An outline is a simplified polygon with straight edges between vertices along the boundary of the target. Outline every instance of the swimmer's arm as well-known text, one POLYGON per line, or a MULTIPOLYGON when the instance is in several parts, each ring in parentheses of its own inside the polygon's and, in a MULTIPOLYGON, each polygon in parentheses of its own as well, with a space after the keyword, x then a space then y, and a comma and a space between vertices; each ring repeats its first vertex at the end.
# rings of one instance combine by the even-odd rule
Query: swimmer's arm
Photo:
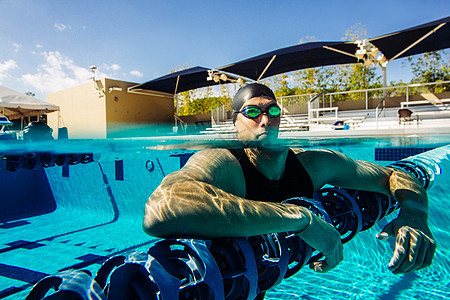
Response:
POLYGON ((377 192, 392 196, 399 202, 403 213, 413 213, 426 222, 428 219, 428 200, 426 192, 422 185, 417 179, 405 172, 396 170, 373 163, 359 160, 355 160, 341 153, 327 150, 317 150, 304 152, 299 154, 299 158, 305 166, 313 181, 315 189, 320 189, 323 185, 328 184, 351 189, 377 192))
POLYGON ((400 211, 397 218, 387 225, 383 230, 382 238, 386 236, 396 236, 397 240, 395 252, 388 267, 395 273, 411 272, 430 265, 435 251, 436 245, 428 224, 428 200, 426 192, 421 183, 415 178, 405 172, 395 170, 365 161, 354 160, 340 153, 329 151, 310 151, 297 154, 313 180, 316 190, 326 184, 330 184, 344 188, 377 192, 392 196, 400 203, 400 211))
POLYGON ((196 153, 188 162, 184 168, 165 177, 160 185, 150 197, 146 205, 143 226, 146 233, 150 235, 164 238, 169 237, 206 237, 204 238, 250 236, 274 232, 299 231, 307 227, 310 220, 309 215, 304 208, 289 204, 272 203, 255 201, 244 199, 245 189, 244 178, 238 162, 227 149, 206 150, 196 153))

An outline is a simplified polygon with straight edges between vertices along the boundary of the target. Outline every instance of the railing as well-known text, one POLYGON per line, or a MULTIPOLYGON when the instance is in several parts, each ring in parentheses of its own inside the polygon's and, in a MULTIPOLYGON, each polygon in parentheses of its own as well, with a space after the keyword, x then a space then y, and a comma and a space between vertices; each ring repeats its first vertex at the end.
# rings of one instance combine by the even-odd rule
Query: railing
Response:
POLYGON ((228 106, 227 104, 223 104, 219 106, 212 109, 211 114, 211 124, 213 125, 217 125, 221 123, 222 121, 226 121, 227 119, 228 110, 228 106))
POLYGON ((175 123, 175 125, 173 129, 174 133, 177 133, 178 131, 178 126, 177 122, 180 122, 180 127, 182 128, 183 132, 185 132, 187 127, 187 125, 185 121, 184 121, 176 115, 174 115, 175 123))
MULTIPOLYGON (((297 106, 300 108, 293 114, 308 114, 309 108, 309 104, 312 98, 316 97, 319 94, 315 93, 310 94, 293 95, 289 96, 282 96, 278 98, 278 101, 282 110, 288 112, 287 108, 284 110, 282 109, 288 106, 297 106)), ((317 102, 317 105, 314 105, 314 108, 318 108, 319 104, 317 102)))
POLYGON ((376 119, 376 129, 378 129, 378 118, 382 111, 383 113, 384 111, 384 117, 385 115, 385 103, 386 99, 384 97, 383 100, 377 105, 376 110, 376 115, 375 113, 376 119), (384 106, 382 106, 380 110, 380 107, 382 105, 384 106))
POLYGON ((428 86, 438 85, 445 84, 450 84, 450 81, 440 81, 442 82, 425 83, 421 83, 413 84, 398 86, 394 86, 378 88, 367 89, 351 91, 328 93, 323 96, 329 97, 329 103, 331 108, 334 96, 339 95, 348 95, 360 93, 363 93, 364 95, 366 110, 368 109, 368 100, 370 99, 369 94, 373 97, 373 96, 380 93, 380 98, 399 96, 406 96, 407 103, 409 100, 411 89, 416 88, 428 86), (383 96, 383 95, 385 91, 387 96, 383 96), (404 88, 404 92, 400 91, 404 88), (389 91, 391 93, 386 93, 389 91))
MULTIPOLYGON (((285 116, 289 114, 308 114, 308 118, 312 118, 309 110, 319 108, 319 101, 313 101, 310 103, 310 99, 317 97, 322 100, 322 107, 333 107, 333 102, 338 95, 348 95, 347 99, 352 98, 365 99, 365 109, 369 110, 369 99, 378 97, 383 98, 382 102, 385 106, 385 102, 388 97, 405 96, 406 102, 410 102, 410 96, 416 94, 418 89, 423 89, 429 86, 442 85, 450 84, 450 81, 439 81, 441 82, 421 83, 397 86, 392 86, 359 90, 338 92, 316 94, 318 93, 287 96, 278 97, 278 101, 285 116), (295 113, 291 113, 287 110, 282 108, 291 105, 300 105, 299 112, 295 113), (326 104, 327 101, 329 105, 326 104)), ((211 116, 212 124, 217 124, 227 119, 226 105, 222 105, 211 110, 211 116)), ((379 106, 378 105, 377 116, 378 117, 379 106)), ((421 92, 431 92, 422 90, 421 92)))

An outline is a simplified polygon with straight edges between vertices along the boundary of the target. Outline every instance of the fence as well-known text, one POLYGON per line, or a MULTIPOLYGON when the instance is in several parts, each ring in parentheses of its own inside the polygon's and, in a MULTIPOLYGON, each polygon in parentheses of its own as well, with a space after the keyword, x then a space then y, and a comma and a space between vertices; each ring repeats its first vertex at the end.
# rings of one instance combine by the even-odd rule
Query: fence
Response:
MULTIPOLYGON (((279 97, 278 100, 284 115, 290 115, 301 114, 310 115, 310 109, 316 109, 320 107, 333 107, 333 102, 345 100, 365 100, 365 110, 369 109, 369 99, 383 98, 387 100, 392 97, 404 96, 406 101, 410 101, 410 96, 425 93, 434 93, 440 89, 445 90, 450 90, 450 81, 439 81, 441 82, 421 83, 398 86, 392 86, 377 88, 350 91, 327 93, 322 94, 316 101, 312 101, 310 107, 308 107, 308 101, 317 95, 317 93, 311 94, 305 94, 279 97)), ((211 116, 212 124, 219 124, 228 119, 227 105, 222 105, 211 110, 211 116)))
POLYGON ((394 86, 368 89, 351 91, 337 92, 324 94, 322 107, 326 107, 325 99, 328 99, 329 106, 332 107, 332 103, 339 100, 358 100, 365 99, 365 108, 369 110, 369 99, 380 98, 386 98, 400 96, 405 96, 407 102, 409 100, 410 96, 425 92, 432 93, 436 92, 437 87, 450 89, 450 81, 440 81, 442 82, 425 83, 421 83, 398 86, 394 86))

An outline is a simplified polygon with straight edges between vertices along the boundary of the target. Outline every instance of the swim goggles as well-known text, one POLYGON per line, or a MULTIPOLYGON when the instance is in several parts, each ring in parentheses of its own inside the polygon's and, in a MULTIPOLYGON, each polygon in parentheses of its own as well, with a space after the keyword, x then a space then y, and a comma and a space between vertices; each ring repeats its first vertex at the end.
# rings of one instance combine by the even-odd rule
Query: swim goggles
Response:
POLYGON ((249 105, 244 107, 240 112, 241 113, 246 117, 251 119, 258 118, 261 114, 265 113, 268 117, 275 118, 281 115, 281 108, 276 104, 270 105, 272 106, 267 107, 265 111, 262 111, 261 108, 255 105, 249 105))

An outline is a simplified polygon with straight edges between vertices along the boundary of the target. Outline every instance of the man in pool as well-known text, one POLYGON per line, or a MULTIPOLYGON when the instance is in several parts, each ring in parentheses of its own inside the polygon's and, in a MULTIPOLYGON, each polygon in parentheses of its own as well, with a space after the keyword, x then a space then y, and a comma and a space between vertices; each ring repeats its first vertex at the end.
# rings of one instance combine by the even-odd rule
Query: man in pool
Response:
POLYGON ((340 153, 327 150, 293 150, 276 145, 280 122, 280 111, 273 93, 266 85, 254 83, 242 87, 236 94, 232 102, 233 118, 238 138, 244 145, 243 149, 209 149, 196 152, 182 169, 166 176, 150 197, 146 205, 143 226, 146 233, 158 237, 202 237, 206 238, 251 236, 277 232, 292 231, 315 249, 323 253, 325 259, 311 263, 310 268, 317 272, 326 272, 336 267, 343 258, 343 249, 339 233, 333 226, 317 217, 304 207, 281 202, 289 198, 302 196, 311 198, 314 192, 327 184, 351 189, 378 192, 393 196, 400 204, 400 211, 397 218, 388 224, 376 238, 384 240, 391 236, 396 238, 396 246, 388 267, 395 274, 412 272, 431 265, 436 246, 428 224, 428 202, 426 192, 416 179, 405 173, 371 163, 352 159, 340 153))

